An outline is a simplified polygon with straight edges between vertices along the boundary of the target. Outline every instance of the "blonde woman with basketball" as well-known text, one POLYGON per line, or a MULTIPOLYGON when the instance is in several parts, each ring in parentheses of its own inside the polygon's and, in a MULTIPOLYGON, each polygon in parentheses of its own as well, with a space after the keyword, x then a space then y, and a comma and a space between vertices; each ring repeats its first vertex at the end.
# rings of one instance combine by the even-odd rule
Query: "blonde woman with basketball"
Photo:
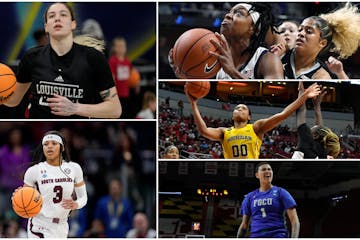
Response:
POLYGON ((50 44, 44 46, 32 48, 26 52, 19 65, 17 76, 17 87, 15 92, 11 98, 5 104, 6 106, 13 107, 19 104, 28 90, 30 90, 28 109, 24 116, 31 118, 118 118, 121 114, 122 110, 110 69, 105 56, 99 50, 103 49, 104 43, 89 37, 74 38, 73 33, 76 27, 74 12, 67 3, 52 3, 45 12, 44 17, 44 27, 48 35, 50 44))
POLYGON ((87 202, 87 195, 85 183, 83 179, 83 172, 79 164, 69 160, 64 137, 58 131, 51 131, 44 134, 41 142, 35 150, 33 155, 33 159, 36 163, 25 172, 24 181, 24 187, 32 187, 37 188, 41 195, 43 200, 42 208, 39 214, 34 217, 29 219, 28 224, 28 238, 66 238, 69 232, 68 217, 71 210, 79 209, 85 206, 87 202), (75 190, 76 196, 74 201, 72 196, 75 190))

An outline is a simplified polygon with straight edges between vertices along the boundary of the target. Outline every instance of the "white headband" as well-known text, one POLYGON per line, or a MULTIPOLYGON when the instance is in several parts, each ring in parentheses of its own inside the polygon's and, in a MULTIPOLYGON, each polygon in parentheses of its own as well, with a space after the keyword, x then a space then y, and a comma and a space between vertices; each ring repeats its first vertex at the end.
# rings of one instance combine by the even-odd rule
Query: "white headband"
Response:
POLYGON ((258 20, 260 17, 260 16, 259 12, 252 10, 251 11, 249 10, 253 7, 252 6, 251 4, 243 3, 239 3, 241 4, 237 4, 243 7, 249 12, 250 16, 252 19, 254 24, 256 24, 258 20))
POLYGON ((45 135, 42 140, 42 144, 43 146, 45 142, 48 141, 55 141, 61 144, 62 146, 63 144, 63 142, 61 137, 55 134, 47 134, 49 135, 45 135))

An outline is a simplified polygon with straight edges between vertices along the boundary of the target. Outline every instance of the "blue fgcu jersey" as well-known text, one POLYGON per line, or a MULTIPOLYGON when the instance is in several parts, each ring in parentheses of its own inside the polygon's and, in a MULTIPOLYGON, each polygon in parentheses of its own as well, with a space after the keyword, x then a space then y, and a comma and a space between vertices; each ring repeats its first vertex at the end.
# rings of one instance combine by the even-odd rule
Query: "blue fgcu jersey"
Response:
POLYGON ((296 202, 287 190, 276 186, 274 186, 266 192, 260 192, 258 189, 246 195, 243 201, 241 209, 241 214, 251 217, 251 237, 274 238, 288 237, 288 232, 286 228, 286 220, 285 215, 286 209, 288 209, 296 207, 296 202))

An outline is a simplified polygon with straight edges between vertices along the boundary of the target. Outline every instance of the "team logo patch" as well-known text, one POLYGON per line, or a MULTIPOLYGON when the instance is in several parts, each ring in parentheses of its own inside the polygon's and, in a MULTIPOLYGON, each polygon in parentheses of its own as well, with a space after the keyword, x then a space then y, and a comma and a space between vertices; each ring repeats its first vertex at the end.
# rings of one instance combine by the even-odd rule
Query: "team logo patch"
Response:
POLYGON ((43 178, 46 178, 47 177, 46 170, 41 170, 41 174, 43 178))
POLYGON ((71 169, 67 168, 65 168, 64 171, 66 174, 70 174, 71 173, 71 169))

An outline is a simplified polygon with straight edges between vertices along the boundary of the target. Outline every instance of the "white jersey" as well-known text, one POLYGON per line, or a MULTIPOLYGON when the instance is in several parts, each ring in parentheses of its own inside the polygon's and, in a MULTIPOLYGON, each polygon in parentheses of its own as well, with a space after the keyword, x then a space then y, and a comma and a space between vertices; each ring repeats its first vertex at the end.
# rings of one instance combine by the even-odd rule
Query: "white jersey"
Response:
MULTIPOLYGON (((244 77, 246 79, 255 79, 256 71, 258 62, 262 55, 264 55, 267 51, 268 53, 268 49, 263 47, 258 47, 257 49, 251 58, 246 64, 246 65, 240 68, 239 71, 244 77)), ((218 72, 216 78, 216 79, 220 80, 233 79, 221 68, 218 72)))
POLYGON ((53 166, 45 162, 41 162, 27 169, 24 178, 24 184, 34 187, 38 187, 40 193, 43 199, 43 205, 39 214, 48 218, 58 218, 63 219, 68 217, 70 210, 68 209, 64 209, 61 205, 62 199, 71 199, 71 196, 74 190, 74 185, 83 181, 83 173, 79 164, 72 162, 63 162, 61 166, 53 166))

